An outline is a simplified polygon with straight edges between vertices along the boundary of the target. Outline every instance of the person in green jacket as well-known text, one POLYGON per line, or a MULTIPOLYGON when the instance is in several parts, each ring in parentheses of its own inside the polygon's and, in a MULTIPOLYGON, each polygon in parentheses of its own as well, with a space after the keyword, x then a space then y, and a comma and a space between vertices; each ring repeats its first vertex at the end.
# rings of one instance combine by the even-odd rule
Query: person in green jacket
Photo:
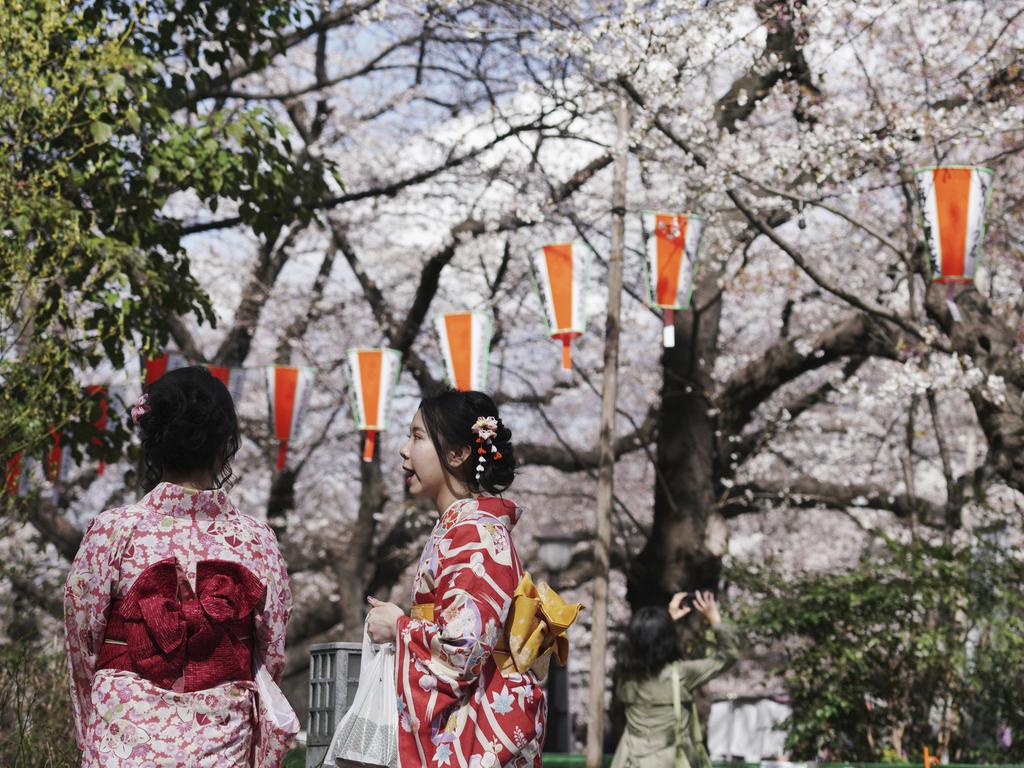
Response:
POLYGON ((710 764, 701 744, 699 727, 695 720, 694 691, 730 667, 737 658, 737 638, 735 628, 722 621, 714 596, 708 592, 695 592, 690 607, 687 593, 677 593, 666 607, 643 607, 635 613, 617 650, 616 695, 624 709, 625 727, 614 756, 611 768, 706 768, 710 764), (712 656, 698 660, 685 660, 674 624, 694 609, 704 616, 715 633, 715 649, 712 656))

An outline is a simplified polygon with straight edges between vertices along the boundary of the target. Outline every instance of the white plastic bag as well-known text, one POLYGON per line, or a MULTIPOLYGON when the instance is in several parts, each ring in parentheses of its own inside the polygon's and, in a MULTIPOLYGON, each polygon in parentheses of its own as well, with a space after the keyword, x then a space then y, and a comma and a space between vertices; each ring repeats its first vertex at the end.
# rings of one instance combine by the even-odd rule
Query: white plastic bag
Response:
POLYGON ((281 757, 301 728, 295 712, 265 666, 261 662, 254 677, 257 697, 257 716, 258 728, 254 764, 256 768, 279 765, 281 757))
POLYGON ((327 753, 326 765, 344 761, 376 766, 398 767, 398 709, 395 664, 395 649, 392 643, 377 645, 372 643, 364 626, 364 633, 359 682, 352 704, 338 725, 327 753))

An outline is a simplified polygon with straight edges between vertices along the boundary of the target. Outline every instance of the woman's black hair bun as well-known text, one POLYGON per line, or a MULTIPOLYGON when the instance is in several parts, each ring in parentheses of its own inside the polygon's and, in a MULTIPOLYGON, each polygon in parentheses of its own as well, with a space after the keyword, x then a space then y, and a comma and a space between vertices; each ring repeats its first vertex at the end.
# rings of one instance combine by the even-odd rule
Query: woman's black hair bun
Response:
POLYGON ((232 475, 230 462, 240 446, 240 434, 237 416, 231 395, 223 383, 202 366, 190 366, 169 371, 146 389, 147 400, 144 413, 139 416, 137 425, 140 432, 147 481, 151 488, 168 474, 186 476, 206 471, 220 488, 232 475))
POLYGON ((511 430, 501 421, 497 407, 490 396, 482 392, 449 389, 421 401, 420 408, 426 429, 446 470, 473 491, 499 495, 511 485, 515 476, 515 459, 511 430), (497 434, 489 441, 496 451, 486 450, 481 475, 476 477, 480 445, 476 443, 473 427, 479 417, 494 417, 498 423, 497 434), (457 451, 468 446, 472 449, 471 457, 458 466, 452 466, 447 460, 448 451, 457 451))

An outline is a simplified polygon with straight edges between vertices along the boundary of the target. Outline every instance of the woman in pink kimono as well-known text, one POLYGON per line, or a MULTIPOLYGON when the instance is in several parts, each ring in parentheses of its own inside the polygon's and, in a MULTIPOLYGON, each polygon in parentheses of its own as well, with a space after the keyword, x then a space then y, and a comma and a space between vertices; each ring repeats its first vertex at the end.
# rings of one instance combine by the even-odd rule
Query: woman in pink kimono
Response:
POLYGON ((510 431, 501 423, 494 402, 484 393, 449 391, 422 401, 401 454, 410 494, 431 499, 440 516, 421 556, 415 582, 412 615, 408 617, 398 606, 368 598, 373 607, 368 617, 369 636, 377 642, 395 641, 399 716, 399 768, 483 768, 540 766, 546 716, 545 693, 534 669, 519 670, 508 662, 508 646, 504 642, 505 621, 523 572, 510 534, 521 512, 512 501, 492 496, 508 488, 514 477, 514 462, 510 431))
POLYGON ((65 625, 76 734, 84 767, 151 767, 278 766, 299 724, 277 685, 283 669, 285 628, 291 601, 286 568, 270 528, 238 511, 220 486, 232 474, 228 463, 239 447, 238 421, 228 389, 202 366, 172 370, 156 381, 132 408, 132 418, 140 430, 149 481, 157 486, 136 503, 102 512, 89 525, 65 585, 65 625))

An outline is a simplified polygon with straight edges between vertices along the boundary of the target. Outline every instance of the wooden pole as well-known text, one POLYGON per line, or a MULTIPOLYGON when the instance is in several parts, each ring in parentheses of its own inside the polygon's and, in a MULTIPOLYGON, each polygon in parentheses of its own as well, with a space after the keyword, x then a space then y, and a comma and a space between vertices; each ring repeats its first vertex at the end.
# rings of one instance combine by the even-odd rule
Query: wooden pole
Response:
POLYGON ((611 537, 611 511, 613 499, 615 416, 617 396, 621 295, 622 291, 629 120, 628 106, 624 97, 620 97, 617 114, 617 137, 612 188, 612 222, 610 252, 608 262, 608 299, 605 332, 604 363, 595 538, 595 565, 592 606, 592 631, 586 762, 588 768, 602 768, 603 750, 606 671, 608 581, 611 537))

